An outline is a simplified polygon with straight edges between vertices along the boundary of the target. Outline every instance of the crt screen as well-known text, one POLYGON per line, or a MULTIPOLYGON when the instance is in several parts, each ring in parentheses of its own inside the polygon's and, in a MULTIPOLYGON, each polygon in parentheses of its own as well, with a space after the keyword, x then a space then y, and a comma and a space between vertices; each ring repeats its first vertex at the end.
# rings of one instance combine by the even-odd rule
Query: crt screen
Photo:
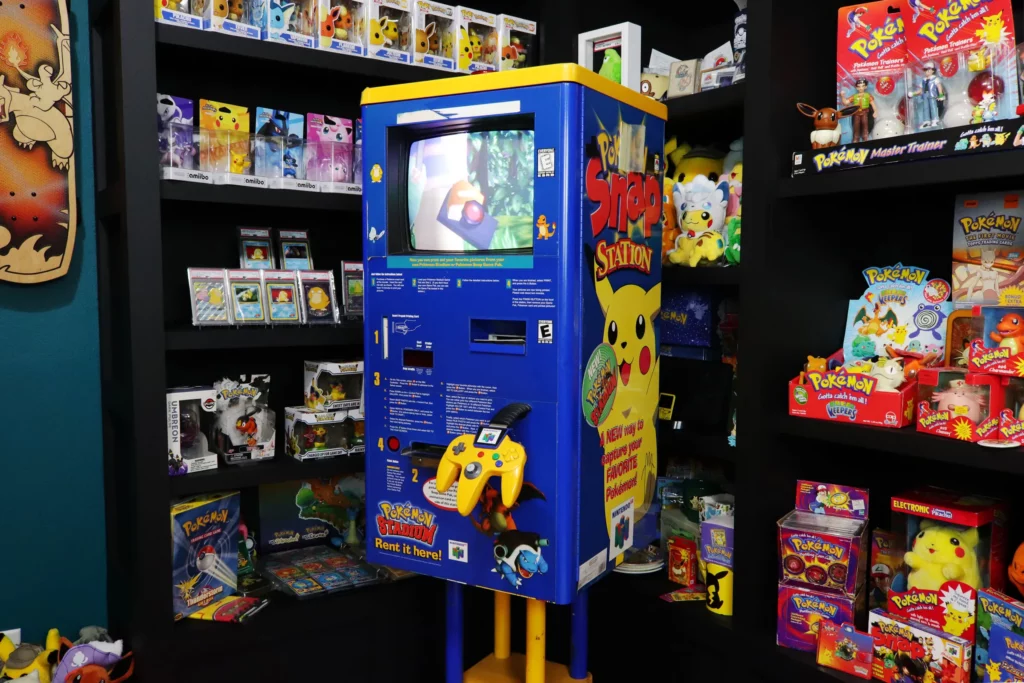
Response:
POLYGON ((519 130, 493 130, 449 135, 415 141, 411 146, 409 155, 408 200, 411 247, 415 250, 457 253, 500 250, 533 250, 534 132, 519 130))

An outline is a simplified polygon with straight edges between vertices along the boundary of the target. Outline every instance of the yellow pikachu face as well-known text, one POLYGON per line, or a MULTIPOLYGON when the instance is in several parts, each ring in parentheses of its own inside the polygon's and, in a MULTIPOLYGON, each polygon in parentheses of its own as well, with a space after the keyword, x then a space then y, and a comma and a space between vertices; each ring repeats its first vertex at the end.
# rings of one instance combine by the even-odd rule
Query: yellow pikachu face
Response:
POLYGON ((373 45, 383 45, 385 40, 383 32, 382 33, 380 22, 376 19, 370 19, 369 43, 373 45))
POLYGON ((595 288, 605 318, 604 333, 604 342, 614 349, 619 371, 620 390, 646 392, 652 378, 655 374, 658 351, 655 345, 654 322, 660 312, 661 302, 661 283, 656 284, 648 291, 637 285, 625 285, 614 291, 608 278, 597 279, 595 270, 595 288))
POLYGON ((473 54, 469 39, 469 35, 465 28, 460 28, 460 38, 459 43, 460 47, 459 56, 459 69, 467 71, 473 58, 473 54))

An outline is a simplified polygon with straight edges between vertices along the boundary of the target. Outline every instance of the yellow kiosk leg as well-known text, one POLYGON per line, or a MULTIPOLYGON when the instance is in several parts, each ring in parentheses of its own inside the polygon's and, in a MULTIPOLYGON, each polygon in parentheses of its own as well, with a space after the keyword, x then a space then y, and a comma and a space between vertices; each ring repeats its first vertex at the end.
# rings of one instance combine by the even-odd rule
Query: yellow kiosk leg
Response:
POLYGON ((527 597, 526 616, 526 662, 525 683, 544 683, 546 664, 545 660, 546 648, 546 602, 527 597))
POLYGON ((494 636, 494 658, 500 660, 507 660, 511 653, 511 594, 495 591, 494 636))

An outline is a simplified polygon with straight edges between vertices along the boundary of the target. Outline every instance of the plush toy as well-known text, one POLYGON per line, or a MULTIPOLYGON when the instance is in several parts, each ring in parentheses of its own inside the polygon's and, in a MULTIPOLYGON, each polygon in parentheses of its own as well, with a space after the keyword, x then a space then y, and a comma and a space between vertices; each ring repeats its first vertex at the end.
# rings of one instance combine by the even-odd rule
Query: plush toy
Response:
POLYGON ((122 659, 123 649, 123 641, 107 642, 99 640, 78 644, 71 643, 68 639, 62 637, 58 649, 58 662, 54 675, 55 683, 75 680, 72 672, 89 666, 100 668, 104 671, 116 664, 122 659))
MULTIPOLYGON (((675 248, 676 238, 682 233, 678 227, 678 219, 675 205, 672 198, 673 186, 672 180, 666 176, 664 180, 662 235, 662 263, 666 265, 670 263, 668 254, 675 248)), ((666 159, 669 151, 666 146, 666 159)))
POLYGON ((906 379, 902 359, 890 359, 876 363, 868 373, 877 380, 877 391, 884 392, 897 392, 906 379))
POLYGON ((31 644, 24 643, 14 648, 13 642, 5 636, 0 639, 0 661, 3 661, 3 666, 0 670, 0 678, 9 679, 19 679, 27 682, 34 679, 41 683, 52 683, 52 667, 57 661, 57 649, 60 643, 60 636, 57 629, 52 629, 47 633, 46 648, 31 644))
POLYGON ((737 165, 742 165, 743 159, 743 149, 744 141, 742 137, 729 144, 729 152, 726 153, 723 164, 723 173, 726 177, 730 177, 737 165))
POLYGON ((724 159, 721 152, 711 147, 698 147, 687 150, 675 164, 673 171, 673 180, 677 183, 688 183, 694 180, 699 176, 704 176, 712 182, 717 183, 723 174, 724 159))
POLYGON ((616 83, 621 83, 621 58, 616 49, 607 49, 604 52, 602 65, 598 74, 609 79, 616 83))
POLYGON ((907 584, 909 589, 938 591, 946 581, 958 581, 976 589, 980 587, 981 580, 976 550, 979 540, 978 530, 974 528, 963 529, 925 519, 921 523, 920 530, 914 539, 912 549, 904 554, 904 561, 910 569, 907 584))
MULTIPOLYGON (((114 657, 111 664, 100 663, 109 659, 98 660, 84 664, 76 668, 71 668, 76 654, 83 654, 79 648, 88 647, 95 644, 83 646, 74 646, 64 638, 60 643, 58 670, 62 670, 62 665, 68 664, 69 671, 64 679, 64 683, 120 683, 129 679, 132 675, 134 668, 134 659, 131 651, 122 657, 114 657)), ((117 641, 118 649, 120 649, 120 641, 117 641)))

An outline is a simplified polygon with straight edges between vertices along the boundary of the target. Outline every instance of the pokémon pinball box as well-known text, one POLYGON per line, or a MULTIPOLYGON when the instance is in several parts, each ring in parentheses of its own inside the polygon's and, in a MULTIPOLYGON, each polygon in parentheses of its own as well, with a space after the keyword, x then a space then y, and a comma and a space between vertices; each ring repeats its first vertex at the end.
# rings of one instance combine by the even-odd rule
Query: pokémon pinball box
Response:
POLYGON ((660 246, 665 106, 571 64, 371 89, 364 92, 365 410, 369 562, 560 604, 569 603, 581 588, 605 573, 628 548, 645 545, 657 530, 652 504, 657 472, 655 432, 659 394, 660 246))

